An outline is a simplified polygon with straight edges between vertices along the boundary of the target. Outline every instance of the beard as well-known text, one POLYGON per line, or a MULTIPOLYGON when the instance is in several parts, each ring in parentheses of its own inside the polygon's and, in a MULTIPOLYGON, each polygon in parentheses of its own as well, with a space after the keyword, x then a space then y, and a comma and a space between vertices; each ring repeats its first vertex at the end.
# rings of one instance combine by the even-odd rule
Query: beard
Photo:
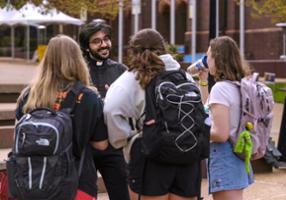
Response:
POLYGON ((103 48, 102 48, 95 50, 90 49, 90 56, 95 59, 99 61, 103 61, 109 58, 110 56, 110 52, 111 48, 109 47, 105 47, 103 48))

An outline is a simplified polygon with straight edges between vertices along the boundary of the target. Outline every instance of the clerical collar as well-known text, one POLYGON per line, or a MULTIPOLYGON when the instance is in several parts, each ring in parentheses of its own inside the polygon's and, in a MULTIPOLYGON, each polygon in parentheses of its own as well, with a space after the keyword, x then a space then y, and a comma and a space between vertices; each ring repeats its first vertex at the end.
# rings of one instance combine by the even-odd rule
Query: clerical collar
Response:
POLYGON ((102 66, 104 61, 103 60, 99 61, 91 54, 88 55, 90 55, 90 59, 94 61, 96 66, 102 66))
POLYGON ((102 66, 103 65, 103 61, 96 61, 96 66, 102 66))

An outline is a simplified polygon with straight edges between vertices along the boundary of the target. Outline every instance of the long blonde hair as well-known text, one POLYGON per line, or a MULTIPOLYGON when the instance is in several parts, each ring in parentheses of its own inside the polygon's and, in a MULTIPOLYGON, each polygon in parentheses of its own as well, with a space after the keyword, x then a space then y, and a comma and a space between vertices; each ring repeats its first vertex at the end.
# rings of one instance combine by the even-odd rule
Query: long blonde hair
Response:
MULTIPOLYGON (((76 42, 71 38, 65 35, 59 35, 50 39, 45 55, 40 65, 40 69, 35 79, 29 86, 29 96, 23 110, 25 112, 38 107, 52 107, 56 99, 57 92, 60 91, 65 90, 72 85, 75 81, 81 81, 84 85, 88 86, 90 85, 90 81, 88 68, 85 62, 81 52, 80 48, 76 42)), ((20 99, 23 94, 22 94, 19 99, 20 99)))

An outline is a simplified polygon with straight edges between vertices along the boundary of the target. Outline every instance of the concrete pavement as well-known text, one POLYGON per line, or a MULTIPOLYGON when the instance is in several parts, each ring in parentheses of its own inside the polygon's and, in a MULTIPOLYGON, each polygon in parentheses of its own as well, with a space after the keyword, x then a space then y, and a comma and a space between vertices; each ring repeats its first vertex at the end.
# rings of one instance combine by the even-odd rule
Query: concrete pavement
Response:
MULTIPOLYGON (((272 173, 267 173, 255 174, 255 183, 245 190, 244 198, 246 200, 286 200, 286 170, 280 170, 274 169, 272 173)), ((37 67, 35 64, 30 64, 25 61, 18 60, 15 62, 8 59, 0 59, 0 85, 19 84, 26 84, 31 81, 33 77, 36 73, 37 67)), ((275 104, 274 111, 274 119, 271 136, 273 137, 277 144, 279 134, 282 115, 283 108, 283 104, 275 104)), ((202 186, 202 195, 205 200, 211 200, 212 198, 208 194, 207 189, 208 191, 207 183, 206 179, 203 179, 202 186)), ((98 200, 107 200, 109 199, 106 193, 102 193, 98 195, 98 200)), ((5 157, 2 152, 1 157, 5 157)))
POLYGON ((35 64, 28 63, 24 60, 17 60, 13 61, 9 59, 4 59, 0 57, 0 84, 8 85, 11 84, 26 84, 30 82, 36 73, 37 65, 35 64))

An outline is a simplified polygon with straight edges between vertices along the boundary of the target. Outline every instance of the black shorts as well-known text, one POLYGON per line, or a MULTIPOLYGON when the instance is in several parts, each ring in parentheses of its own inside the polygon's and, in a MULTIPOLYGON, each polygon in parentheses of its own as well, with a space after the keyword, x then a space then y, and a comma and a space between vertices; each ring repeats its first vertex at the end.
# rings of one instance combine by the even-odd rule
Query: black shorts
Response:
POLYGON ((200 195, 201 184, 200 165, 199 161, 193 164, 187 165, 173 165, 158 163, 144 157, 141 150, 141 143, 139 138, 134 143, 131 149, 130 156, 130 161, 128 166, 129 172, 128 180, 131 190, 142 195, 151 196, 164 195, 168 193, 172 193, 184 197, 195 197, 200 195), (144 177, 143 186, 142 185, 142 177, 144 177))

